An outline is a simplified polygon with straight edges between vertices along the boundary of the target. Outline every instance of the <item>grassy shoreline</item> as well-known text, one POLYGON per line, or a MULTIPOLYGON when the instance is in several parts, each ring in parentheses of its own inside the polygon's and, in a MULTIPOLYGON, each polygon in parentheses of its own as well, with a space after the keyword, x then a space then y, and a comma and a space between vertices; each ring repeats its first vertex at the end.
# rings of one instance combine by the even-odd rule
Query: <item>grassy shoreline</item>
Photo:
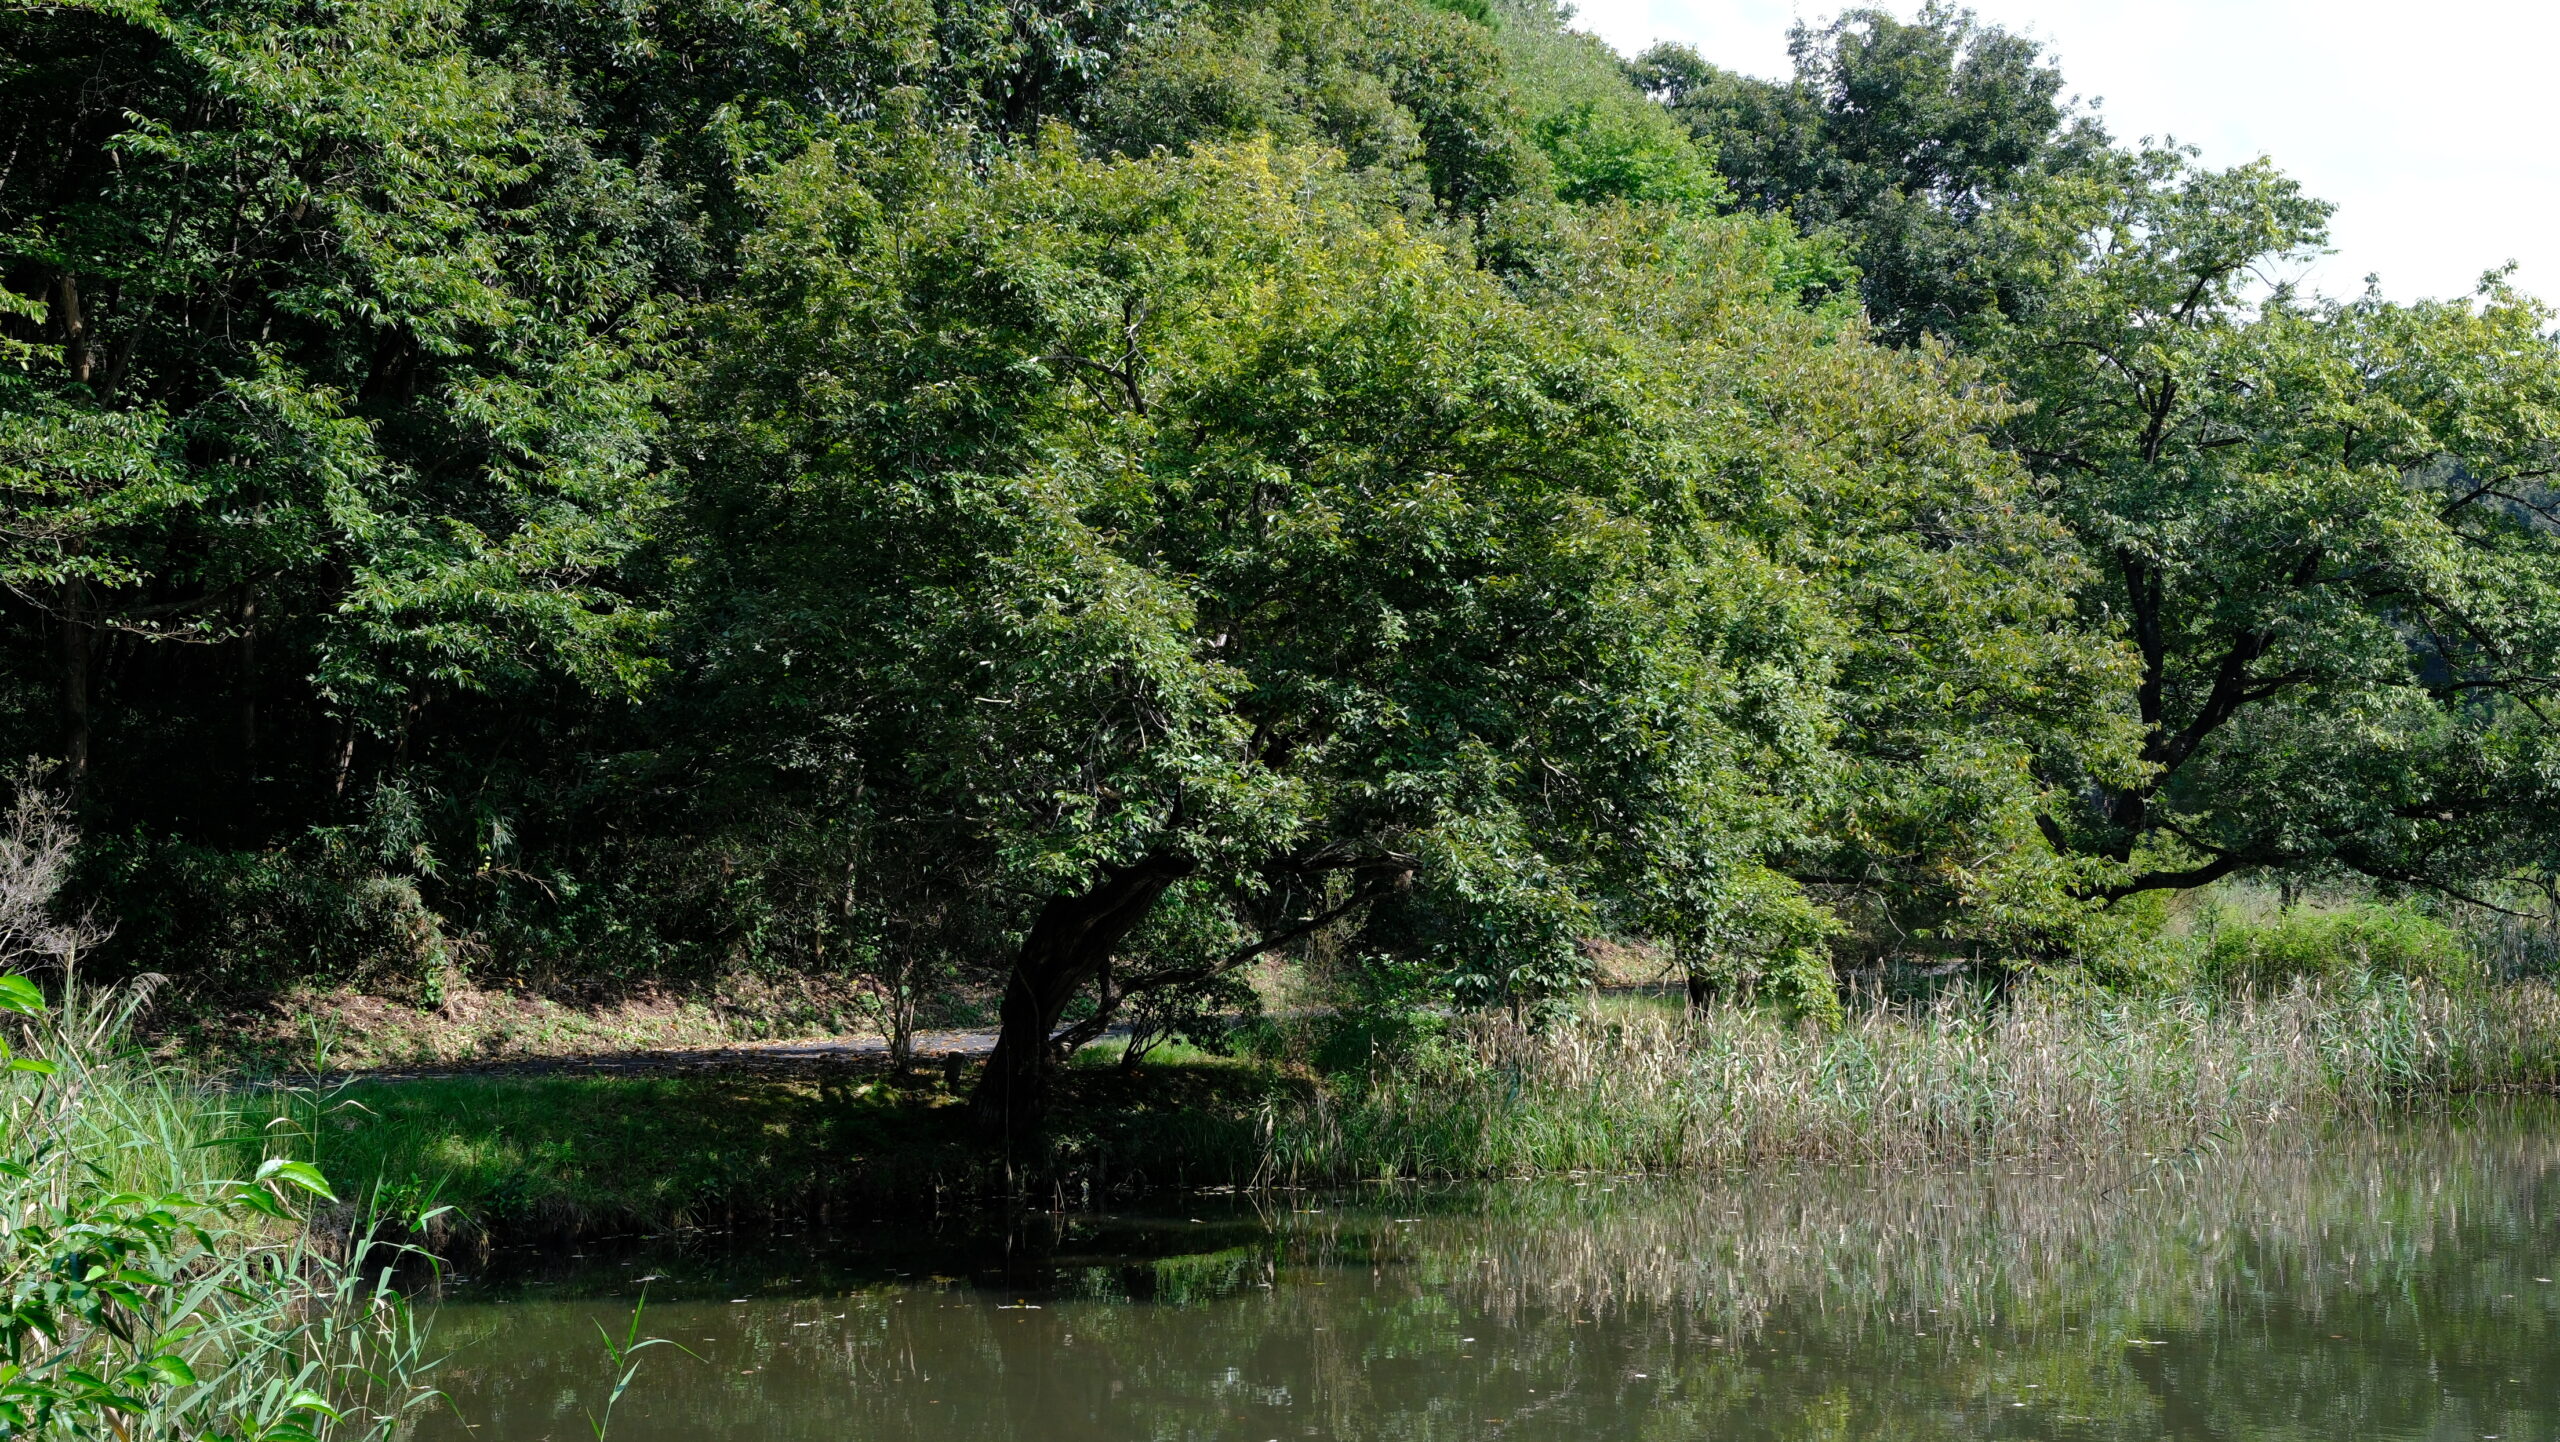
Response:
POLYGON ((347 1086, 332 1094, 254 1092, 245 1103, 301 1138, 328 1173, 393 1221, 453 1208, 431 1231, 441 1243, 959 1210, 1001 1200, 1073 1208, 1163 1188, 1333 1183, 1387 1177, 1474 1179, 1572 1171, 1699 1172, 1787 1161, 1907 1164, 2190 1150, 2257 1129, 2369 1114, 2468 1092, 2560 1086, 2560 994, 2540 981, 2451 989, 2375 975, 2239 995, 2032 991, 1998 1002, 1964 993, 1914 1007, 1860 1006, 1827 1030, 1732 1006, 1693 1016, 1663 1002, 1608 1000, 1534 1031, 1494 1016, 1439 1022, 1355 1067, 1316 1065, 1343 1050, 1341 1032, 1315 1021, 1273 1033, 1255 1055, 1155 1060, 1131 1075, 1096 1065, 1069 1068, 1063 1117, 1043 1151, 1009 1155, 982 1146, 942 1082, 849 1071, 815 1078, 550 1076, 435 1079, 347 1086))

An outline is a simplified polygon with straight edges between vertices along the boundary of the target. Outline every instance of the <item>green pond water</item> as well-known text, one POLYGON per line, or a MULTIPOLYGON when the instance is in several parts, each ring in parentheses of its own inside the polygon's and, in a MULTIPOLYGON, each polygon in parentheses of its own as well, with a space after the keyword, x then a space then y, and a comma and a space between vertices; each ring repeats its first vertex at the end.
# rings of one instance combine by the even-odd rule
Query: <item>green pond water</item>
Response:
POLYGON ((1507 1185, 1184 1197, 1118 1216, 1018 1217, 998 1226, 871 1226, 497 1259, 486 1277, 452 1284, 431 1307, 450 1407, 417 1430, 432 1442, 586 1438, 612 1378, 596 1326, 622 1331, 647 1280, 643 1332, 683 1344, 649 1352, 608 1433, 617 1442, 920 1439, 1744 1439, 2560 1439, 2560 1110, 2537 1104, 2109 1162, 1917 1172, 1845 1168, 1677 1181, 1589 1177, 1507 1185))

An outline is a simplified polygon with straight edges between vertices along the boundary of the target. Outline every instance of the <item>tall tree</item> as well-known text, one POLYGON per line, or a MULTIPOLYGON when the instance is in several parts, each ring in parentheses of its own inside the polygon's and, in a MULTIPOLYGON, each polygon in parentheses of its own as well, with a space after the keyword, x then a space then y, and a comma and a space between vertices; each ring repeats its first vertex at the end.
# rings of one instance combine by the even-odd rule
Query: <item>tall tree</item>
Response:
POLYGON ((2560 355, 2549 310, 2492 277, 2469 299, 2415 303, 2306 301, 2281 282, 2323 239, 2328 210, 2263 162, 2224 171, 2199 170, 2186 153, 2153 149, 2076 179, 2014 219, 2037 264, 2037 306, 1983 339, 2025 404, 2003 435, 2042 475, 2092 565, 2086 614, 2134 648, 2141 668, 2132 696, 2145 774, 2129 783, 2090 783, 2046 822, 2057 845, 2124 864, 2112 892, 2196 885, 2246 870, 2339 868, 2384 882, 2469 894, 2514 870, 2548 871, 2560 823, 2552 718, 2560 666, 2560 355))
POLYGON ((1821 28, 1799 21, 1791 31, 1792 81, 1764 81, 1718 69, 1686 46, 1658 45, 1634 63, 1636 77, 1712 147, 1737 200, 1759 210, 1788 213, 1807 232, 1838 231, 1861 275, 1861 294, 1879 331, 1896 342, 1958 332, 1972 316, 2016 309, 2029 279, 2003 245, 2008 232, 1985 222, 2050 177, 2102 162, 2109 145, 2094 118, 2065 103, 2062 77, 2032 40, 1979 21, 1971 11, 1932 0, 1907 22, 1881 9, 1851 8, 1821 28))
POLYGON ((1779 290, 1759 227, 1614 208, 1567 227, 1505 284, 1406 224, 1331 160, 1251 142, 1107 164, 1080 160, 1064 136, 973 181, 917 139, 815 149, 758 191, 770 209, 696 401, 690 661, 726 769, 852 793, 954 873, 976 873, 1017 941, 982 1107, 1017 1126, 1037 1121, 1070 1004, 1196 982, 1332 925, 1355 955, 1417 963, 1474 999, 1535 998, 1580 974, 1574 940, 1606 913, 1705 953, 1750 957, 1810 1005, 1831 1004, 1820 909, 1772 863, 1808 842, 1846 765, 1905 780, 1906 855, 1938 875, 1971 816, 2030 826, 2033 746, 1989 696, 2091 692, 2109 663, 2071 637, 2061 537, 2018 502, 2018 475, 1979 439, 1982 409, 1951 394, 1927 362, 1875 349, 1779 290), (1172 895, 1228 909, 1216 950, 1135 944, 1172 895), (1113 973, 1124 952, 1154 956, 1151 976, 1113 973))

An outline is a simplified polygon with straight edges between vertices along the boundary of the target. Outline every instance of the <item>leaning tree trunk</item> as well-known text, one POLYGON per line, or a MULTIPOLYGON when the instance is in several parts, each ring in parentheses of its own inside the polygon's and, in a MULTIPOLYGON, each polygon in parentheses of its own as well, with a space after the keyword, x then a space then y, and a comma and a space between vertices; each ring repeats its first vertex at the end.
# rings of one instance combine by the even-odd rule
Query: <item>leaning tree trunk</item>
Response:
POLYGON ((1107 870, 1093 887, 1080 894, 1053 898, 1043 906, 1018 951, 1001 1006, 999 1035, 971 1104, 980 1126, 1013 1140, 1035 1135, 1047 1117, 1054 1060, 1050 1042, 1069 1003, 1101 970, 1125 936, 1146 918, 1169 886, 1193 869, 1188 859, 1153 854, 1130 865, 1107 870))

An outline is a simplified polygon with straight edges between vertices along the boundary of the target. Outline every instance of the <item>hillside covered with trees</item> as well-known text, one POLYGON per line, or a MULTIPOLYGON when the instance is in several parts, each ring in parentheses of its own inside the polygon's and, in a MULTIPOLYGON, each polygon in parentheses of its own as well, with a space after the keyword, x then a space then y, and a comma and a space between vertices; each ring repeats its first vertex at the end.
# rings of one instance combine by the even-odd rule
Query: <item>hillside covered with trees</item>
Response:
POLYGON ((214 997, 337 978, 406 986, 675 982, 740 970, 858 977, 900 1033, 941 995, 1000 992, 1003 1036, 980 1097, 990 1119, 1038 1115, 1053 1056, 1124 1019, 1179 1033, 1250 1003, 1244 968, 1285 953, 1359 1005, 1535 1008, 1582 985, 1595 937, 1661 949, 1694 988, 1831 1014, 1843 972, 1894 956, 1982 974, 2124 968, 2162 894, 2251 875, 2532 910, 2560 880, 2560 357, 2549 309, 2493 276, 2455 300, 2323 299, 2287 284, 2329 212, 2266 161, 2215 171, 2178 148, 2108 136, 2031 43, 1944 7, 1799 29, 1793 80, 1745 78, 1675 46, 1625 61, 1531 0, 850 0, 559 5, 527 0, 71 0, 0 13, 0 750, 70 808, 82 838, 72 895, 114 929, 100 963, 214 997))

